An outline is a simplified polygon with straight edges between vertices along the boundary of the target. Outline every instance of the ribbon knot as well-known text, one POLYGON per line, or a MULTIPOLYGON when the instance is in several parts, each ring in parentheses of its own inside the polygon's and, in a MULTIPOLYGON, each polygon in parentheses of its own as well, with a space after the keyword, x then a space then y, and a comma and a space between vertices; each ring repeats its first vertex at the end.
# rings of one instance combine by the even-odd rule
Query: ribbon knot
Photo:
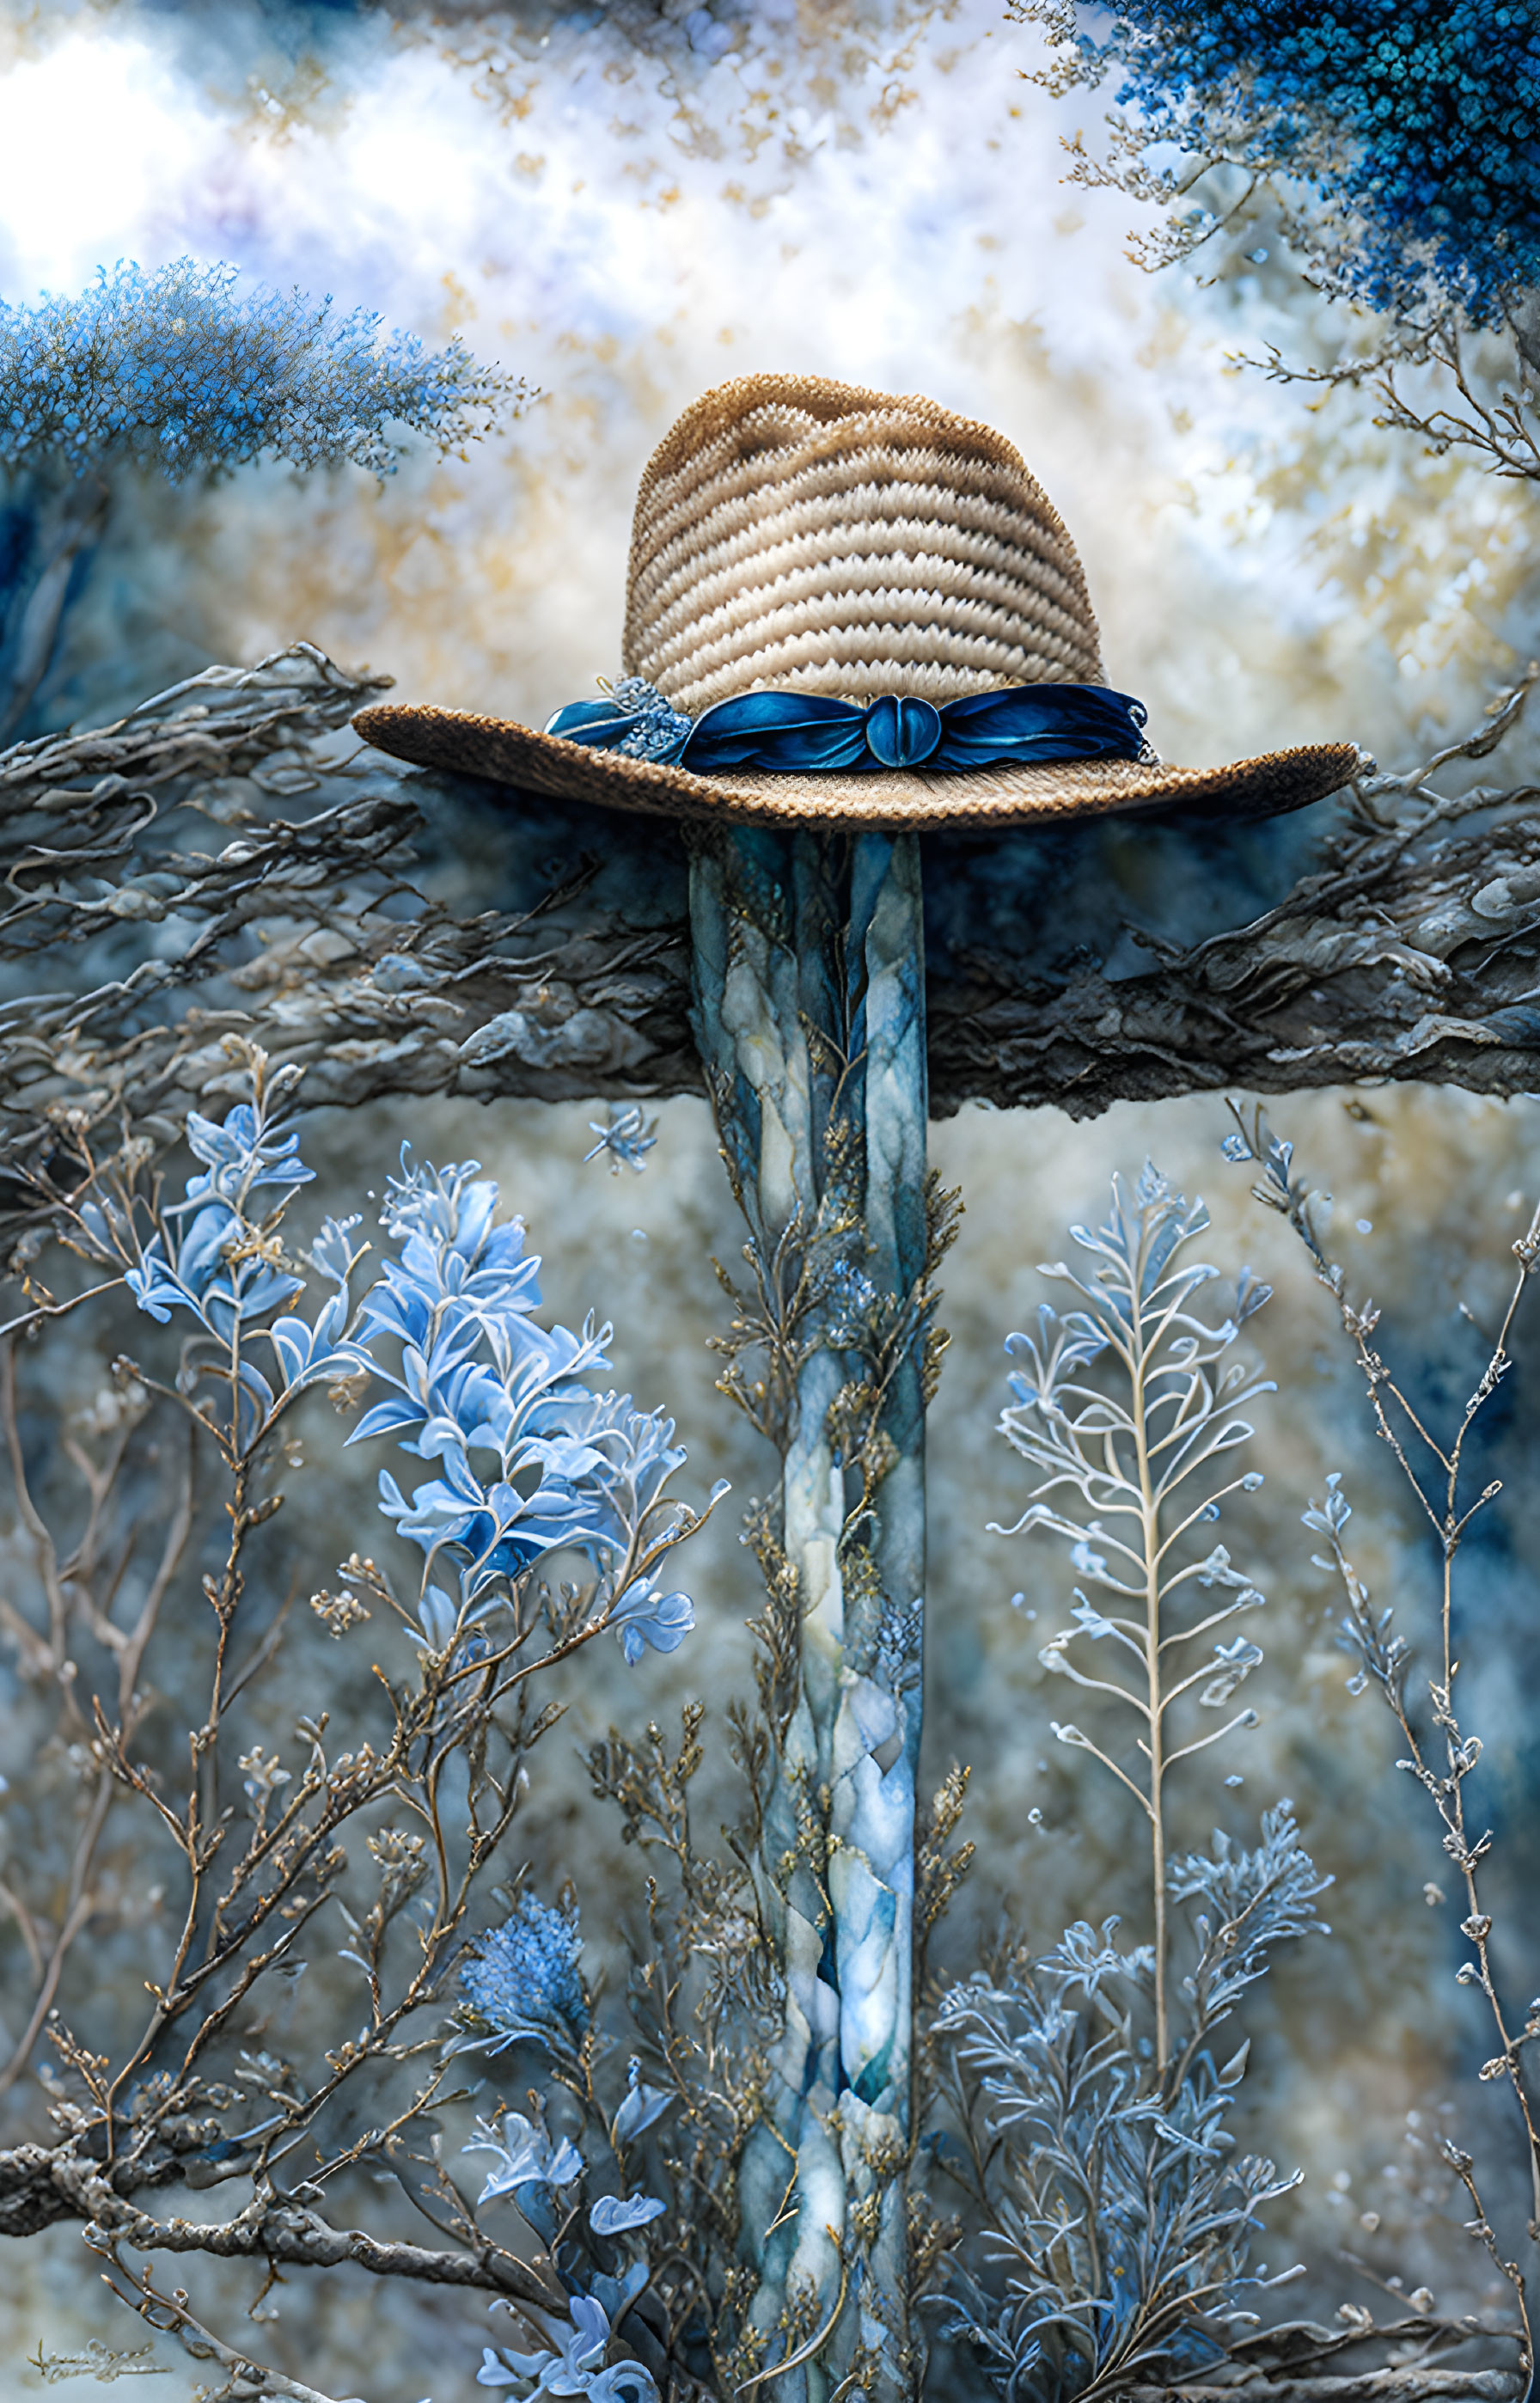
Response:
POLYGON ((864 723, 867 748, 883 768, 912 768, 921 765, 934 755, 942 742, 943 720, 936 707, 920 698, 882 696, 867 707, 864 723))
POLYGON ((640 678, 618 682, 607 701, 570 704, 548 720, 547 733, 631 757, 675 764, 703 776, 734 772, 863 773, 886 770, 962 772, 1002 764, 1033 765, 1107 757, 1138 760, 1147 712, 1141 701, 1100 686, 1025 685, 971 694, 938 705, 915 696, 883 695, 867 704, 784 689, 749 692, 717 703, 692 721, 640 678))

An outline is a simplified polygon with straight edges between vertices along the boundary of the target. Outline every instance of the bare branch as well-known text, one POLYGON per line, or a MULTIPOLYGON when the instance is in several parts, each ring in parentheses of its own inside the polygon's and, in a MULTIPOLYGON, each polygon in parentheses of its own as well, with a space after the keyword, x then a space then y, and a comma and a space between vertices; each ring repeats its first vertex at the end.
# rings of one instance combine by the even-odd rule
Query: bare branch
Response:
MULTIPOLYGON (((213 670, 100 733, 46 739, 0 755, 0 809, 13 902, 0 916, 0 952, 19 963, 0 1012, 0 1131, 17 1180, 4 1200, 25 1219, 79 1183, 91 1129, 166 1146, 186 1109, 233 1090, 221 1036, 238 1031, 306 1069, 306 1102, 350 1104, 394 1092, 634 1098, 703 1090, 689 1021, 687 859, 673 826, 400 767, 348 744, 338 729, 375 688, 298 645, 249 671, 213 670), (123 965, 110 981, 70 990, 60 965, 109 933, 123 965), (504 882, 498 910, 451 861, 462 840, 504 882), (199 928, 175 961, 151 948, 169 914, 199 928), (196 846, 211 817, 235 835, 213 852, 196 846), (392 898, 417 896, 409 921, 392 898)), ((978 839, 926 836, 931 1107, 945 1116, 971 1097, 1095 1114, 1114 1101, 1240 1085, 1260 1092, 1381 1076, 1507 1092, 1534 1083, 1540 1014, 1540 803, 1528 785, 1470 788, 1470 770, 1519 724, 1528 677, 1469 736, 1394 776, 1363 775, 1348 812, 1323 810, 1321 842, 1299 874, 1297 833, 1285 819, 1232 847, 1223 825, 1150 820, 1139 836, 1166 864, 1149 890, 1194 894, 1191 937, 1134 919, 1114 874, 1118 821, 1061 829, 1050 855, 1031 826, 978 839), (1131 938, 1151 955, 1145 973, 1107 972, 1131 938), (1256 913, 1257 857, 1271 857, 1276 902, 1256 913)))

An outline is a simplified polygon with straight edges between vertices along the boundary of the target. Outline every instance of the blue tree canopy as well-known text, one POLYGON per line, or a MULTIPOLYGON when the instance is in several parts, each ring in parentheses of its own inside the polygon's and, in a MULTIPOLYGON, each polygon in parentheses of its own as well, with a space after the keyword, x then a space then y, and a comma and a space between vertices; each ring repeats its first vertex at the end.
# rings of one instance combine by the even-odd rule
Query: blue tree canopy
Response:
POLYGON ((78 473, 120 460, 160 469, 173 481, 196 470, 225 472, 270 452, 304 469, 353 462, 383 476, 394 471, 400 450, 390 427, 428 435, 446 450, 483 432, 524 390, 518 378, 477 363, 457 338, 437 353, 409 332, 382 333, 379 314, 359 309, 334 317, 331 299, 257 287, 237 298, 237 270, 184 258, 152 272, 121 261, 76 299, 49 295, 32 308, 0 302, 0 464, 35 467, 61 461, 78 473))
POLYGON ((1378 310, 1411 314, 1429 301, 1458 306, 1478 324, 1495 321, 1521 289, 1540 284, 1540 153, 1533 137, 1540 108, 1540 31, 1532 7, 1471 0, 1125 0, 1110 27, 1092 33, 1083 22, 1102 10, 1028 0, 1020 14, 1045 21, 1069 53, 1070 79, 1096 85, 1113 72, 1117 104, 1138 109, 1141 146, 1174 142, 1186 154, 1303 179, 1323 209, 1308 239, 1332 286, 1378 310))

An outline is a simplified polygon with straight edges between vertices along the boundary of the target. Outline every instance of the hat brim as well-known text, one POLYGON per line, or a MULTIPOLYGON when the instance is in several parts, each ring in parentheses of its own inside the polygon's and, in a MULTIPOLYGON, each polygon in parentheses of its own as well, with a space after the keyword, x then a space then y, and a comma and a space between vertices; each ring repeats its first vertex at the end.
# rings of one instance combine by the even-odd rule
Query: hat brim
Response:
POLYGON ((675 765, 634 759, 542 733, 514 721, 434 707, 395 704, 366 708, 352 724, 370 745, 414 764, 474 775, 521 788, 620 810, 706 823, 729 822, 898 830, 992 826, 1156 810, 1194 812, 1229 823, 1285 813, 1332 795, 1365 769, 1363 755, 1352 744, 1304 745, 1207 770, 1116 760, 1000 766, 964 772, 737 773, 701 776, 675 765))

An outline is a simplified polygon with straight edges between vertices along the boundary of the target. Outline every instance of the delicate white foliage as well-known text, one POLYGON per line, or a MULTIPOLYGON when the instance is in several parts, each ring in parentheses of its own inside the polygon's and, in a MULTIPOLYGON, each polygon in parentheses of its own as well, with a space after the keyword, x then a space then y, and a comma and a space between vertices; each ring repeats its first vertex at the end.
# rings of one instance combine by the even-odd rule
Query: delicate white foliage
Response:
POLYGON ((1212 1853, 1168 1859, 1165 1787, 1171 1768, 1256 1719, 1246 1708, 1206 1730, 1191 1712, 1223 1712, 1264 1659, 1258 1644, 1227 1625, 1264 1599, 1224 1546, 1198 1540, 1233 1493, 1256 1490, 1258 1472, 1230 1473, 1229 1458, 1254 1433, 1242 1411, 1271 1385, 1228 1352, 1269 1289, 1242 1273, 1231 1310, 1204 1314, 1196 1299, 1218 1275, 1186 1251, 1208 1217, 1146 1167, 1131 1194, 1115 1178, 1108 1220, 1073 1234, 1096 1265, 1085 1275, 1061 1264, 1046 1272, 1073 1285, 1083 1304, 1061 1315, 1041 1308, 1035 1331, 1008 1340, 1018 1362, 1000 1431, 1042 1479, 1010 1534, 1045 1531, 1067 1545, 1073 1568, 1107 1604, 1076 1589, 1070 1618, 1040 1649, 1041 1665, 1132 1717, 1137 1742, 1120 1757, 1073 1721, 1050 1721, 1057 1741, 1113 1771, 1150 1830, 1152 1941, 1123 1952, 1112 1941, 1117 1922, 1075 1924, 1035 1965, 1025 1952, 947 1994, 936 2034, 953 2053, 971 2137, 983 2252, 952 2262, 946 2299, 949 2331, 970 2338, 992 2378, 1011 2396, 1086 2398, 1189 2373, 1220 2357, 1244 2316, 1236 2299, 1244 2287, 1277 2283, 1247 2267, 1258 2206, 1291 2185, 1262 2160, 1235 2158, 1224 2121, 1245 2065, 1245 2046, 1216 2071, 1206 2040, 1283 1940, 1324 1930, 1311 1906, 1325 1883, 1300 1845, 1288 1804, 1263 1815, 1261 1845, 1248 1852, 1216 1830, 1212 1853), (1172 1993, 1172 1954, 1180 1941, 1188 1962, 1172 1993), (1192 1903, 1190 1930, 1172 1916, 1192 1903))
POLYGON ((1227 1456, 1254 1436, 1245 1410, 1273 1385, 1241 1360, 1226 1359, 1242 1326, 1270 1292, 1243 1272, 1230 1311, 1205 1316, 1194 1304, 1219 1271, 1187 1256, 1187 1245, 1209 1223, 1201 1202, 1188 1202, 1146 1165, 1131 1194, 1115 1178, 1109 1217, 1099 1229, 1071 1230, 1095 1264, 1088 1275, 1061 1263, 1044 1272, 1073 1286, 1085 1304, 1061 1315, 1043 1304, 1034 1333, 1012 1335, 1006 1348, 1019 1362, 999 1431, 1042 1476, 1028 1508, 1006 1534, 1043 1530, 1068 1543, 1072 1563, 1089 1586, 1132 1607, 1103 1610, 1077 1588, 1071 1625, 1051 1634, 1038 1655, 1046 1669, 1128 1708, 1141 1724, 1138 1761, 1119 1763, 1077 1728, 1055 1728, 1060 1741, 1095 1752, 1134 1791, 1158 1827, 1163 1780, 1172 1765, 1256 1720, 1243 1709, 1219 1728, 1174 1739, 1180 1705, 1221 1710, 1264 1658, 1254 1640, 1218 1631, 1265 1599, 1221 1544, 1193 1559, 1192 1532, 1218 1518, 1225 1499, 1260 1485, 1260 1474, 1227 1475, 1227 1456), (1082 1667, 1077 1646, 1106 1644, 1109 1661, 1082 1667), (1116 1673, 1120 1655, 1134 1664, 1124 1677, 1116 1673), (1200 1598, 1218 1588, 1223 1598, 1211 1606, 1200 1598))

